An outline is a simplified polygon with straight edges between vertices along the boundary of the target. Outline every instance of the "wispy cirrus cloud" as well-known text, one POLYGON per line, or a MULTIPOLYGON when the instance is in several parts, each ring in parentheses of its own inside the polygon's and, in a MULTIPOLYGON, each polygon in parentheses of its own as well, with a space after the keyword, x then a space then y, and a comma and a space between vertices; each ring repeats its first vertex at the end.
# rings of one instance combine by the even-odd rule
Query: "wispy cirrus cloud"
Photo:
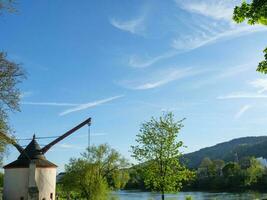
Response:
MULTIPOLYGON (((107 136, 108 134, 109 133, 101 132, 103 133, 100 132, 98 133, 91 133, 90 136, 95 137, 103 136, 107 136)), ((81 135, 75 137, 77 138, 87 138, 88 136, 88 134, 85 134, 81 135)))
POLYGON ((143 68, 148 67, 159 61, 163 59, 165 59, 175 56, 173 55, 177 55, 177 52, 175 51, 171 51, 169 52, 164 53, 161 55, 157 56, 146 59, 139 58, 138 56, 134 55, 129 57, 129 62, 128 62, 131 67, 138 68, 143 68))
POLYGON ((233 93, 226 95, 218 96, 217 99, 222 99, 220 100, 227 99, 256 99, 267 98, 267 95, 263 94, 253 93, 239 92, 235 92, 237 93, 233 93))
MULTIPOLYGON (((159 55, 153 57, 147 58, 141 58, 136 55, 130 56, 128 64, 132 67, 139 68, 143 68, 151 66, 159 61, 174 57, 180 54, 192 51, 202 47, 217 43, 218 42, 235 38, 245 35, 251 34, 256 32, 267 31, 266 27, 260 26, 237 26, 236 26, 222 30, 214 30, 214 32, 209 32, 200 30, 191 35, 181 36, 172 40, 171 45, 172 49, 159 55)), ((213 27, 208 27, 211 25, 207 25, 207 29, 213 27)))
POLYGON ((258 94, 259 92, 260 94, 267 91, 267 79, 260 78, 255 80, 250 82, 251 85, 257 88, 259 88, 258 94))
POLYGON ((58 146, 56 147, 63 149, 77 149, 78 150, 86 148, 78 145, 76 145, 64 143, 62 144, 58 144, 58 146))
POLYGON ((81 104, 75 103, 57 102, 22 102, 23 105, 27 105, 42 106, 47 106, 64 107, 72 107, 58 114, 61 116, 69 114, 75 112, 84 110, 98 106, 112 101, 123 97, 125 95, 117 95, 119 96, 115 96, 104 99, 99 100, 91 102, 81 104))
POLYGON ((146 90, 160 87, 174 81, 191 76, 201 73, 202 72, 198 70, 194 70, 191 68, 185 68, 183 69, 171 68, 169 69, 161 70, 150 77, 146 77, 140 80, 127 80, 121 81, 121 83, 120 84, 127 88, 134 90, 146 90))
POLYGON ((139 17, 129 20, 120 20, 113 18, 110 19, 110 22, 114 27, 123 31, 129 32, 133 34, 143 35, 145 28, 145 16, 143 15, 141 16, 137 16, 139 17))
POLYGON ((25 101, 20 104, 26 105, 30 105, 43 106, 64 106, 62 107, 71 106, 78 106, 82 104, 71 103, 55 102, 35 102, 25 101))
POLYGON ((31 91, 23 91, 20 95, 21 100, 23 98, 29 97, 33 95, 33 92, 31 91))
POLYGON ((238 119, 242 116, 243 116, 244 113, 248 111, 246 110, 248 110, 253 106, 249 105, 244 105, 246 106, 242 106, 240 110, 235 114, 234 118, 237 119, 238 119))
POLYGON ((223 39, 229 39, 247 34, 256 32, 261 31, 266 31, 267 29, 263 26, 250 26, 246 24, 237 24, 232 20, 234 7, 242 2, 241 0, 190 0, 192 1, 184 0, 175 0, 176 4, 181 8, 186 10, 191 13, 196 13, 208 18, 199 24, 199 21, 193 22, 195 25, 195 30, 196 34, 192 34, 191 36, 181 37, 181 39, 174 39, 172 45, 175 49, 194 49, 210 44, 217 42, 223 39))
POLYGON ((68 109, 64 111, 59 114, 61 116, 69 114, 75 112, 83 110, 94 107, 101 105, 105 103, 110 102, 117 99, 121 98, 125 95, 118 95, 120 96, 115 96, 108 98, 96 101, 83 104, 81 104, 73 108, 68 109))
POLYGON ((217 99, 252 99, 256 99, 267 98, 267 94, 265 93, 263 93, 267 91, 267 79, 260 78, 252 81, 248 82, 248 84, 255 88, 259 89, 259 90, 253 93, 243 92, 237 92, 226 95, 220 96, 217 97, 217 99))
POLYGON ((200 32, 195 35, 187 36, 178 38, 173 40, 171 46, 178 50, 184 50, 188 51, 197 49, 201 47, 209 45, 224 40, 232 39, 244 35, 254 33, 254 32, 265 31, 267 30, 265 27, 261 26, 256 26, 252 27, 248 26, 239 26, 234 28, 230 28, 221 32, 217 32, 215 35, 214 33, 200 32))
POLYGON ((255 62, 243 64, 235 66, 230 66, 232 67, 225 68, 218 70, 214 70, 215 75, 210 75, 209 78, 207 78, 194 82, 193 88, 199 88, 207 85, 216 83, 216 82, 224 80, 228 78, 235 77, 239 76, 252 69, 253 69, 254 72, 255 67, 255 63, 257 63, 257 61, 253 61, 255 62))
POLYGON ((151 66, 160 61, 174 57, 180 54, 188 52, 210 45, 226 40, 228 40, 257 32, 263 31, 267 31, 266 27, 258 25, 254 26, 250 26, 245 24, 235 24, 232 19, 232 14, 234 6, 239 4, 241 2, 239 0, 235 1, 231 0, 220 0, 216 1, 212 0, 194 0, 190 1, 186 0, 175 0, 178 7, 185 10, 193 15, 200 15, 196 17, 192 17, 190 21, 183 22, 185 25, 184 30, 188 29, 186 34, 180 33, 170 38, 170 49, 158 55, 155 55, 147 58, 145 57, 135 55, 130 57, 128 62, 129 66, 137 68, 143 68, 151 66))
POLYGON ((185 0, 175 0, 176 4, 183 9, 187 10, 187 11, 195 13, 209 17, 219 20, 223 19, 226 20, 231 20, 233 14, 233 10, 236 5, 242 1, 238 0, 215 0, 217 1, 211 0, 189 0, 191 1, 185 0))

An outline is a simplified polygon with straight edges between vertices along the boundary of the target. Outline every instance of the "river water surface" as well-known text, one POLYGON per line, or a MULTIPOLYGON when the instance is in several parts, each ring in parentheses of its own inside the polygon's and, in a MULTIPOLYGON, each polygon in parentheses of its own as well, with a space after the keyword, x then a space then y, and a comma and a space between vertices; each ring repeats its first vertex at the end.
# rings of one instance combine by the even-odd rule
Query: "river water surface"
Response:
MULTIPOLYGON (((186 196, 191 196, 193 200, 267 200, 267 193, 246 192, 244 193, 220 193, 200 192, 181 192, 177 194, 168 194, 165 196, 165 200, 185 200, 186 196)), ((112 199, 121 200, 161 200, 160 195, 161 194, 148 192, 128 191, 119 191, 117 192, 112 193, 112 199)))

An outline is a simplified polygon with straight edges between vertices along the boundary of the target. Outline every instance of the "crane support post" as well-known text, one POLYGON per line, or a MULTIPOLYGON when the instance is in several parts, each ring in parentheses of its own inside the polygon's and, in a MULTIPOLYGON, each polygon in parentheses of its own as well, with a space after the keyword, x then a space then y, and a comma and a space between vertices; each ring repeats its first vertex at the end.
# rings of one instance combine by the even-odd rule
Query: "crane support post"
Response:
POLYGON ((13 139, 6 134, 0 131, 0 138, 9 144, 12 144, 21 154, 24 150, 23 147, 20 146, 15 140, 16 139, 13 139))

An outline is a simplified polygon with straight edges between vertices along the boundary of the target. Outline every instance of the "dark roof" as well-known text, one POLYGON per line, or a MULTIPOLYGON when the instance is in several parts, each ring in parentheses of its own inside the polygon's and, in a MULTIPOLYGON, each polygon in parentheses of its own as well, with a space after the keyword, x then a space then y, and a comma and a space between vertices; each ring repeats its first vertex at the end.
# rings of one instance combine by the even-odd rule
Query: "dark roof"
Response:
POLYGON ((36 167, 42 167, 46 168, 53 167, 57 167, 56 165, 48 161, 45 157, 41 150, 41 148, 35 139, 35 137, 34 135, 32 140, 20 155, 17 160, 3 167, 6 168, 28 168, 30 163, 35 161, 36 167))

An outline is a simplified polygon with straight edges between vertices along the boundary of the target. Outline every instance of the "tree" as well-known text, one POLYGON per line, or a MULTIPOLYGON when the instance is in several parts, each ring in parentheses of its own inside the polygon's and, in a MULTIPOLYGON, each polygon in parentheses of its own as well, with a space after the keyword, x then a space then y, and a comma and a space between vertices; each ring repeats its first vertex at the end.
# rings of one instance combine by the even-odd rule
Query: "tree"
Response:
POLYGON ((203 177, 207 176, 209 177, 214 175, 215 173, 215 166, 214 166, 212 161, 207 157, 204 157, 206 158, 202 158, 204 159, 202 160, 198 170, 200 172, 205 176, 203 177))
POLYGON ((230 162, 224 166, 222 170, 224 178, 225 178, 226 183, 227 187, 234 189, 241 188, 239 187, 243 186, 243 174, 240 167, 238 163, 230 162))
POLYGON ((15 10, 14 5, 15 1, 13 0, 0 0, 0 14, 1 14, 5 11, 10 12, 14 12, 15 10))
POLYGON ((0 173, 0 187, 3 188, 4 176, 4 175, 1 171, 0 173))
POLYGON ((102 176, 98 174, 98 165, 89 163, 85 160, 81 159, 71 159, 69 164, 66 167, 66 173, 62 180, 63 190, 65 191, 69 191, 68 197, 69 196, 71 196, 75 198, 84 198, 88 200, 104 200, 107 198, 108 190, 108 186, 106 181, 102 176))
MULTIPOLYGON (((6 53, 0 51, 0 130, 6 134, 11 130, 8 124, 8 111, 18 111, 19 109, 20 91, 17 87, 18 83, 20 83, 26 76, 20 65, 7 59, 6 53)), ((0 15, 4 13, 4 11, 11 12, 15 11, 14 5, 15 1, 13 0, 0 0, 0 15)), ((5 155, 6 146, 8 142, 0 137, 0 165, 2 165, 3 156, 5 155)))
POLYGON ((82 154, 83 158, 88 160, 89 163, 93 163, 97 165, 98 167, 98 174, 99 174, 105 178, 108 182, 109 186, 113 188, 114 189, 120 189, 124 187, 127 182, 129 178, 128 172, 122 169, 129 168, 129 164, 127 160, 117 151, 106 144, 102 144, 98 146, 93 146, 89 148, 86 152, 82 154))
POLYGON ((193 173, 180 163, 179 159, 181 156, 180 148, 184 146, 182 141, 177 141, 178 134, 180 130, 183 126, 183 120, 175 121, 172 113, 166 113, 158 119, 153 118, 149 121, 142 124, 140 129, 140 133, 137 136, 136 142, 139 143, 135 146, 132 146, 132 156, 140 162, 144 162, 143 166, 145 182, 146 186, 153 190, 159 191, 161 192, 162 200, 164 200, 165 192, 172 192, 179 191, 182 186, 182 182, 187 180, 193 177, 193 173))
POLYGON ((264 172, 264 168, 257 159, 253 158, 251 158, 250 161, 250 166, 246 169, 245 178, 245 185, 248 186, 252 185, 258 182, 259 179, 263 176, 264 172))
POLYGON ((144 167, 141 165, 135 165, 128 169, 129 176, 129 180, 126 185, 125 189, 126 189, 133 190, 131 189, 145 190, 144 176, 142 168, 144 167))
MULTIPOLYGON (((247 20, 247 23, 251 25, 258 24, 267 25, 267 1, 265 0, 252 0, 252 2, 248 4, 245 0, 241 5, 242 6, 236 6, 234 10, 234 13, 233 20, 238 23, 241 23, 247 20)), ((257 70, 258 71, 262 73, 267 74, 267 47, 264 51, 265 56, 265 60, 259 63, 257 70)))
POLYGON ((89 147, 86 152, 82 154, 82 157, 77 159, 71 159, 69 164, 65 166, 66 170, 66 173, 63 178, 62 183, 63 190, 69 191, 69 195, 72 195, 77 198, 85 198, 88 200, 104 200, 107 198, 108 190, 111 189, 120 189, 124 187, 127 182, 129 178, 126 170, 122 170, 126 167, 128 167, 128 162, 117 151, 106 144, 100 144, 102 145, 89 147))
MULTIPOLYGON (((25 78, 25 74, 23 70, 20 65, 7 59, 7 57, 6 53, 0 52, 0 130, 6 133, 10 130, 8 123, 8 112, 11 111, 19 111, 20 90, 17 87, 20 82, 25 78)), ((2 140, 0 140, 0 160, 2 160, 5 150, 6 141, 2 140)))

